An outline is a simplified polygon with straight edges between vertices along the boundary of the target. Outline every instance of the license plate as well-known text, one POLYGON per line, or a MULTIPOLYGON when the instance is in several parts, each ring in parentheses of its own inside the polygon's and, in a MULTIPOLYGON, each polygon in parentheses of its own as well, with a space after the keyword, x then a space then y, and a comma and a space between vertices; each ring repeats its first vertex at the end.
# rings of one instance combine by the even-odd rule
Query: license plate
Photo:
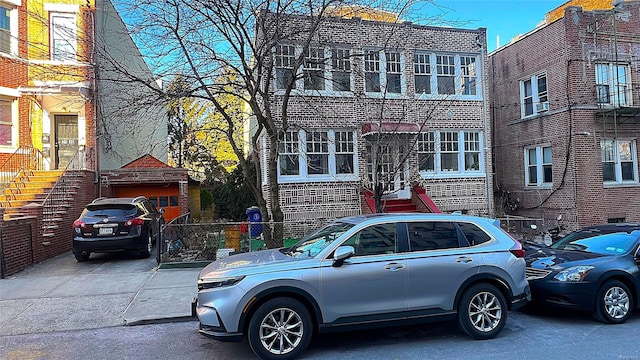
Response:
POLYGON ((99 228, 99 235, 110 235, 112 234, 112 230, 111 228, 107 228, 103 227, 104 228, 99 228))

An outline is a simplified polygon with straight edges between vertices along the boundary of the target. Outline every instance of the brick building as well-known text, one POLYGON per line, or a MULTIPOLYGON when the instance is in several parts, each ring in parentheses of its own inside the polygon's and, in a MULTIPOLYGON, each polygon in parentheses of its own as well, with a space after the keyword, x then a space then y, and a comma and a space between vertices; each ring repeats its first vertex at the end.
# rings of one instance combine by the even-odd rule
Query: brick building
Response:
POLYGON ((600 3, 601 10, 587 10, 573 4, 580 1, 571 1, 551 11, 542 25, 489 55, 489 71, 491 99, 491 125, 494 133, 495 179, 497 208, 508 213, 546 219, 545 227, 553 227, 558 215, 569 228, 609 222, 640 222, 640 186, 638 168, 640 125, 640 7, 640 1, 619 1, 613 8, 609 2, 600 3))
MULTIPOLYGON (((309 46, 302 40, 310 34, 302 32, 308 18, 289 18, 289 25, 296 30, 274 46, 273 54, 272 108, 277 117, 282 116, 280 111, 287 82, 293 77, 295 84, 288 107, 288 125, 280 144, 277 174, 271 174, 263 167, 263 192, 268 196, 268 176, 277 176, 280 189, 280 201, 286 222, 298 225, 319 223, 342 216, 375 212, 369 197, 376 181, 384 185, 385 212, 393 211, 392 206, 401 211, 457 211, 480 215, 493 215, 490 132, 488 121, 486 30, 435 27, 395 21, 384 21, 384 15, 370 21, 362 17, 346 17, 342 15, 323 19, 309 46)), ((262 150, 264 160, 269 145, 265 138, 262 150)))

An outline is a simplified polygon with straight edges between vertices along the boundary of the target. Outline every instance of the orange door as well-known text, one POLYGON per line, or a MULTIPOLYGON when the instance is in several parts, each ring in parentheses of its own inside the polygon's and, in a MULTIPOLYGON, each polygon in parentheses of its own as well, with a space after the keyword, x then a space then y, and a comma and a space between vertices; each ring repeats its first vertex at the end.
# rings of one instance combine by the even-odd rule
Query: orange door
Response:
POLYGON ((114 196, 119 197, 126 197, 145 196, 159 209, 165 209, 164 218, 166 223, 180 215, 179 198, 179 191, 178 184, 172 184, 167 186, 159 185, 146 185, 130 186, 114 187, 114 196))

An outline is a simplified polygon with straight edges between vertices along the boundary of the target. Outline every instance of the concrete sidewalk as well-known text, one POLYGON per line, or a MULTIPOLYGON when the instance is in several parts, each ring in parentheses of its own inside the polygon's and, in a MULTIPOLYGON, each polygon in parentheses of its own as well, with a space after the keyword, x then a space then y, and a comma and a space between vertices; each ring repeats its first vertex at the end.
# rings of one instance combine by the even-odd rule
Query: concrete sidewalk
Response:
POLYGON ((10 335, 83 329, 175 321, 195 320, 191 315, 191 302, 197 292, 197 278, 200 268, 182 268, 168 269, 158 268, 155 259, 138 259, 134 256, 121 254, 94 254, 88 262, 78 263, 70 252, 38 264, 19 273, 0 280, 0 335, 10 335))

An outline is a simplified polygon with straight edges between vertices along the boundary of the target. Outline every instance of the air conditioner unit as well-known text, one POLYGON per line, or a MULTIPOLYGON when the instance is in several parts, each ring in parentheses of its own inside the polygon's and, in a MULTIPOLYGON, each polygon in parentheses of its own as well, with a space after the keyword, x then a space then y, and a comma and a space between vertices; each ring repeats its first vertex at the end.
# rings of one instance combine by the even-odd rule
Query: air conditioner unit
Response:
POLYGON ((549 110, 549 103, 547 102, 544 102, 536 104, 536 112, 541 113, 539 112, 544 112, 549 110))

